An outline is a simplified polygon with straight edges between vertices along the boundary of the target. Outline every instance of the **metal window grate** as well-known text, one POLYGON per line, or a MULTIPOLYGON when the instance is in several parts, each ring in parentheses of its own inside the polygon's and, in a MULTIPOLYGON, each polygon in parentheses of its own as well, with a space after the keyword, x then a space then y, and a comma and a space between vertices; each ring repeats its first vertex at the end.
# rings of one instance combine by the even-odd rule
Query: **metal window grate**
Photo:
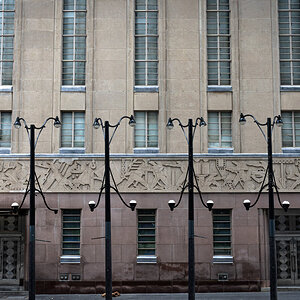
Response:
POLYGON ((0 147, 7 148, 11 147, 11 130, 12 126, 11 121, 11 112, 0 112, 0 147))
POLYGON ((158 84, 158 7, 157 0, 136 0, 135 3, 135 85, 140 86, 154 86, 158 84))
POLYGON ((208 85, 231 85, 231 68, 230 25, 230 13, 229 0, 207 0, 207 59, 208 81, 208 85))
POLYGON ((213 249, 214 255, 231 255, 231 210, 225 209, 215 209, 217 210, 213 210, 213 249))
POLYGON ((86 49, 86 0, 64 0, 63 11, 63 43, 62 76, 62 85, 85 85, 86 49))
POLYGON ((15 7, 15 0, 0 1, 0 81, 1 85, 12 85, 13 60, 14 42, 14 29, 15 7))
POLYGON ((232 124, 231 116, 231 112, 208 112, 208 146, 211 148, 228 148, 232 147, 232 135, 231 122, 232 124))
POLYGON ((155 222, 156 216, 156 210, 154 209, 139 209, 138 211, 137 209, 138 221, 138 255, 155 255, 155 251, 156 245, 155 243, 156 239, 156 226, 155 222))
POLYGON ((62 112, 62 117, 61 140, 61 147, 76 148, 83 148, 85 144, 85 113, 83 112, 62 112))
POLYGON ((62 255, 80 255, 80 230, 81 210, 79 209, 63 209, 62 212, 62 255))

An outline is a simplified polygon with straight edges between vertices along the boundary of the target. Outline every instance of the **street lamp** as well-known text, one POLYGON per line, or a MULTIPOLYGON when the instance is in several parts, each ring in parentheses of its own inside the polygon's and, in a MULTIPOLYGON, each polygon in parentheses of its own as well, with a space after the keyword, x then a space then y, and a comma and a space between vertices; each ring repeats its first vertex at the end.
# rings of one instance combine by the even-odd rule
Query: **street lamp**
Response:
POLYGON ((120 124, 123 119, 129 119, 129 126, 134 127, 136 122, 132 114, 130 117, 124 116, 120 119, 118 123, 114 125, 110 125, 108 121, 103 122, 101 118, 95 118, 93 125, 94 128, 97 129, 101 127, 104 135, 105 145, 105 170, 99 194, 97 203, 94 201, 90 201, 89 204, 90 210, 93 212, 95 208, 99 205, 101 197, 103 190, 105 190, 105 258, 106 280, 106 299, 112 300, 112 269, 111 246, 111 215, 110 194, 111 188, 115 191, 125 206, 129 208, 134 211, 136 204, 135 200, 130 201, 129 205, 124 201, 118 189, 114 178, 110 168, 110 158, 109 147, 112 140, 116 131, 120 124), (109 127, 114 128, 111 138, 109 136, 109 127), (113 187, 110 183, 110 177, 113 182, 113 187))
POLYGON ((189 277, 188 286, 189 300, 195 300, 195 260, 194 237, 194 188, 196 188, 203 206, 207 208, 210 212, 214 204, 213 200, 209 200, 205 203, 203 200, 194 169, 193 164, 193 142, 194 136, 197 126, 206 126, 206 123, 202 117, 196 119, 195 124, 193 124, 193 120, 189 119, 187 125, 183 125, 177 117, 173 119, 169 118, 166 126, 170 130, 174 128, 174 121, 177 121, 182 130, 187 142, 188 146, 188 168, 183 185, 178 203, 176 204, 174 200, 169 200, 168 204, 172 212, 180 203, 182 199, 183 194, 186 188, 188 188, 188 229, 189 233, 188 256, 189 269, 188 271, 189 277), (185 128, 188 128, 188 136, 186 135, 185 128), (194 185, 194 178, 196 183, 194 185))
POLYGON ((35 193, 38 192, 42 197, 46 207, 50 210, 57 214, 58 210, 52 209, 47 204, 45 197, 43 193, 37 176, 35 172, 35 148, 42 130, 46 127, 46 123, 50 120, 54 120, 54 125, 57 129, 62 125, 57 115, 55 118, 51 117, 47 118, 41 127, 36 127, 33 123, 28 127, 26 122, 23 118, 17 117, 14 123, 14 127, 18 130, 21 126, 21 121, 22 121, 27 132, 30 144, 30 176, 27 185, 25 193, 22 201, 20 205, 16 202, 12 203, 11 208, 13 213, 17 213, 22 207, 24 203, 26 197, 29 192, 30 194, 30 214, 29 237, 29 296, 29 300, 35 300, 35 193), (35 140, 35 130, 39 131, 37 137, 35 140), (35 186, 35 181, 39 187, 37 189, 35 186))
POLYGON ((252 205, 250 200, 246 199, 243 203, 247 211, 254 206, 255 206, 258 201, 262 191, 267 187, 269 192, 269 240, 270 262, 270 299, 277 300, 277 262, 276 258, 275 235, 275 221, 274 204, 274 200, 273 187, 275 188, 276 194, 280 205, 286 212, 291 204, 287 201, 281 202, 278 189, 275 178, 273 170, 272 153, 272 130, 276 124, 279 128, 284 124, 280 115, 275 116, 271 122, 271 118, 267 118, 267 123, 262 123, 258 122, 253 115, 249 114, 244 115, 241 112, 239 122, 243 126, 246 122, 246 118, 251 117, 254 121, 263 135, 267 143, 268 149, 268 165, 256 200, 252 205), (262 128, 263 126, 267 126, 267 138, 262 128), (268 183, 266 184, 264 183, 268 173, 268 183))

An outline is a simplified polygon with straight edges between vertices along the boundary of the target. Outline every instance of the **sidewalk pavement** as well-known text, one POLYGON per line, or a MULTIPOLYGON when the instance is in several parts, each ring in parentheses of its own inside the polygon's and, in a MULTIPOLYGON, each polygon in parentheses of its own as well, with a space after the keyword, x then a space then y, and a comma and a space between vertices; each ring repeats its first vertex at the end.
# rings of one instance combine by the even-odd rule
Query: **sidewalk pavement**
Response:
MULTIPOLYGON (((270 299, 270 294, 267 292, 255 292, 251 293, 202 293, 196 294, 196 300, 232 300, 234 299, 239 300, 261 300, 270 299)), ((112 299, 125 300, 188 300, 188 294, 123 294, 119 297, 115 297, 112 299)), ((101 295, 89 294, 67 294, 63 295, 37 295, 35 300, 102 300, 100 299, 106 300, 101 295)), ((288 291, 286 292, 278 292, 278 300, 300 300, 300 291, 288 291)), ((29 296, 6 296, 2 295, 0 299, 15 300, 27 300, 29 296)))

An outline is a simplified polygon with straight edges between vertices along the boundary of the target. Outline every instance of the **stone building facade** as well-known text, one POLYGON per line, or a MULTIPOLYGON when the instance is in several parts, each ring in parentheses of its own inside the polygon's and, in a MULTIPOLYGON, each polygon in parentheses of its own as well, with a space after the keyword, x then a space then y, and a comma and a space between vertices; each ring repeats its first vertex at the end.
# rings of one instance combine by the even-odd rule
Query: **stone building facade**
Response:
POLYGON ((49 206, 60 210, 56 216, 46 208, 40 195, 36 196, 36 275, 38 292, 76 293, 103 292, 105 279, 104 199, 92 214, 87 202, 97 200, 104 174, 104 141, 102 131, 92 129, 93 120, 99 117, 114 124, 124 115, 134 115, 137 122, 135 129, 122 122, 111 143, 111 168, 117 186, 127 203, 132 199, 137 200, 137 209, 134 213, 123 205, 116 194, 112 191, 112 240, 113 288, 123 292, 181 292, 187 290, 187 246, 188 242, 187 195, 173 212, 169 211, 168 200, 179 198, 187 169, 187 142, 179 126, 168 132, 166 126, 169 117, 178 118, 185 124, 189 118, 203 117, 207 125, 196 130, 194 137, 194 166, 196 178, 205 200, 211 199, 215 203, 212 213, 205 209, 195 193, 195 219, 196 291, 254 291, 269 286, 268 263, 268 196, 266 191, 256 206, 247 212, 242 204, 244 199, 255 200, 267 168, 267 144, 255 123, 250 122, 242 128, 239 124, 240 113, 252 113, 260 123, 281 114, 285 126, 273 130, 274 171, 281 199, 290 201, 292 208, 285 214, 276 201, 276 235, 278 285, 298 285, 300 277, 300 205, 296 202, 300 191, 299 125, 300 45, 298 39, 300 19, 300 2, 289 0, 9 0, 0 2, 2 21, 0 25, 1 44, 0 69, 0 253, 0 284, 25 290, 28 279, 28 198, 19 215, 9 214, 12 202, 21 202, 29 177, 29 146, 27 134, 23 127, 18 130, 11 126, 17 116, 24 118, 28 124, 42 125, 49 116, 59 116, 63 124, 60 130, 48 123, 36 145, 36 174, 49 206))

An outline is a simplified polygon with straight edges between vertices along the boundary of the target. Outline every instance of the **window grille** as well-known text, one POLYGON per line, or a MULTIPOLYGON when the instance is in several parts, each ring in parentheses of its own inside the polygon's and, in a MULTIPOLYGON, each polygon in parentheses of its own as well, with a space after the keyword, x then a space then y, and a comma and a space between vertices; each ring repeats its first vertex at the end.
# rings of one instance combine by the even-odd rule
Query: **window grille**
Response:
POLYGON ((62 238, 62 255, 80 255, 80 232, 81 210, 79 209, 66 209, 62 210, 62 223, 63 227, 62 238))
POLYGON ((213 249, 214 255, 231 255, 232 250, 231 249, 231 210, 225 209, 214 209, 213 212, 213 249))
POLYGON ((282 146, 285 147, 300 147, 300 112, 294 111, 290 112, 282 112, 283 125, 282 128, 282 146))
POLYGON ((85 113, 83 112, 63 112, 62 115, 61 141, 61 147, 74 148, 83 148, 85 143, 85 113))
POLYGON ((135 147, 139 148, 154 147, 158 147, 158 113, 156 112, 142 112, 138 111, 140 112, 135 112, 135 118, 136 122, 135 131, 135 147))
POLYGON ((63 7, 63 50, 62 73, 62 85, 85 85, 85 81, 86 53, 86 0, 64 0, 63 7))
POLYGON ((156 86, 158 83, 158 7, 157 0, 136 0, 135 3, 135 86, 156 86))
POLYGON ((280 75, 281 85, 300 85, 300 2, 292 0, 279 0, 278 3, 279 29, 279 39, 280 61, 280 75))
POLYGON ((230 33, 230 15, 229 0, 207 0, 207 55, 208 81, 208 85, 231 85, 231 66, 230 33))
POLYGON ((138 211, 137 209, 138 219, 138 255, 155 255, 155 251, 156 245, 155 247, 156 235, 156 226, 155 222, 156 216, 156 210, 154 209, 139 209, 138 211))
POLYGON ((0 112, 0 147, 6 148, 10 148, 11 146, 11 130, 12 126, 11 119, 11 112, 0 112))
POLYGON ((231 112, 208 112, 208 147, 213 148, 228 148, 232 147, 232 141, 231 118, 231 112))
POLYGON ((14 28, 15 6, 15 0, 7 0, 5 1, 0 1, 0 40, 1 38, 0 45, 0 79, 1 85, 12 85, 13 60, 14 44, 14 28))

